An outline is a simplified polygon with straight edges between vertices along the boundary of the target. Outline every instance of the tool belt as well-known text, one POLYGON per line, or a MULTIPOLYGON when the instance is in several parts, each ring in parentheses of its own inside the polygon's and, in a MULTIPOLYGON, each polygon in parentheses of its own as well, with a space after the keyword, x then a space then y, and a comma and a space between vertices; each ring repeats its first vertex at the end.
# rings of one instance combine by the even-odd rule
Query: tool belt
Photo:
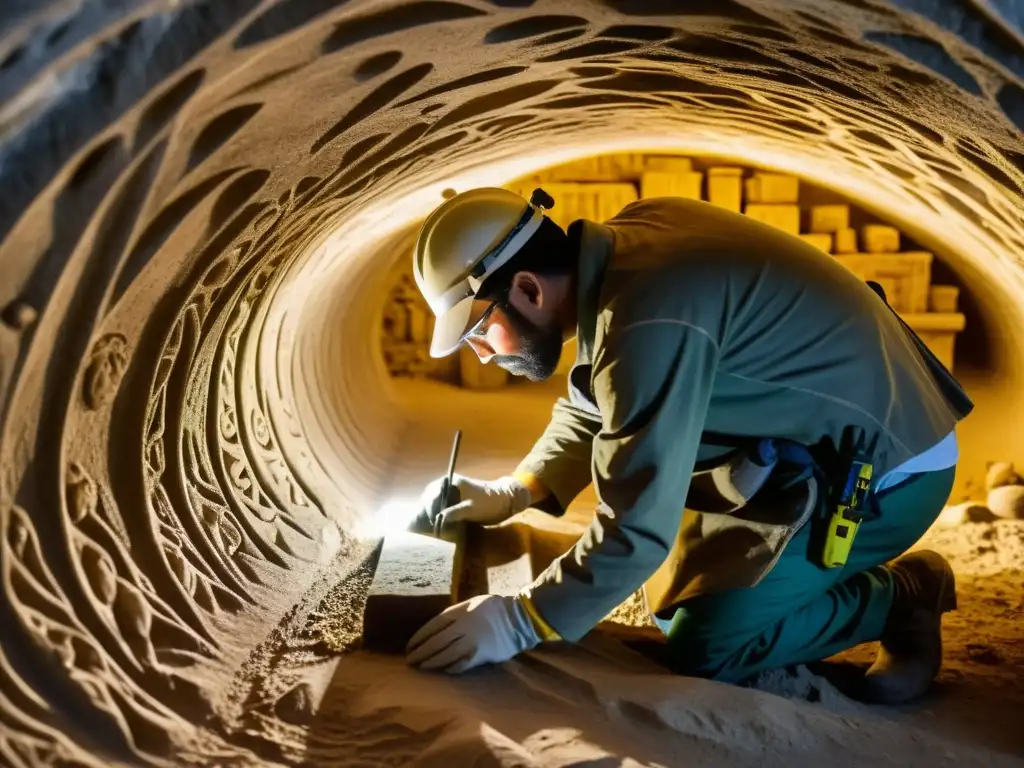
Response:
MULTIPOLYGON (((705 489, 711 483, 720 500, 737 508, 757 490, 750 482, 768 483, 782 491, 814 478, 820 491, 817 501, 817 507, 810 520, 813 545, 820 566, 830 569, 845 566, 861 523, 878 516, 879 509, 871 490, 873 445, 865 445, 863 440, 850 439, 836 451, 807 447, 788 440, 761 439, 740 449, 719 468, 706 473, 705 489)), ((720 506, 715 510, 705 502, 703 511, 728 512, 733 510, 720 506)), ((703 439, 721 444, 725 441, 706 434, 703 439)), ((701 492, 703 498, 714 498, 711 493, 701 492)))
POLYGON ((870 450, 861 445, 847 447, 824 468, 811 451, 795 443, 787 443, 779 446, 780 453, 785 455, 791 464, 805 467, 794 480, 802 480, 809 475, 815 476, 823 493, 816 513, 811 520, 812 552, 817 553, 819 566, 827 569, 841 568, 847 563, 861 522, 878 517, 879 509, 871 490, 873 468, 870 450))

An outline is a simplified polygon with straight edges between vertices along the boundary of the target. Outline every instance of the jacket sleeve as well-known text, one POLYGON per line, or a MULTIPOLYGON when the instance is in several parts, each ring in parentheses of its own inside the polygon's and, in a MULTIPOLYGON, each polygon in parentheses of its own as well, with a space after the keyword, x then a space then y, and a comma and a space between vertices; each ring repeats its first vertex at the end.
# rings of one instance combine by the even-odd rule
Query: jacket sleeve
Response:
POLYGON ((629 325, 607 336, 594 367, 594 392, 602 413, 602 425, 593 446, 593 477, 600 503, 589 528, 572 549, 553 562, 524 594, 527 602, 561 638, 576 642, 652 575, 667 557, 680 525, 719 358, 719 348, 713 338, 700 329, 677 320, 648 320, 629 325))
POLYGON ((551 420, 542 435, 532 449, 515 470, 516 476, 531 475, 550 492, 551 497, 533 506, 554 515, 561 515, 581 491, 591 483, 592 444, 601 427, 600 418, 574 405, 567 398, 559 398, 553 408, 551 420))

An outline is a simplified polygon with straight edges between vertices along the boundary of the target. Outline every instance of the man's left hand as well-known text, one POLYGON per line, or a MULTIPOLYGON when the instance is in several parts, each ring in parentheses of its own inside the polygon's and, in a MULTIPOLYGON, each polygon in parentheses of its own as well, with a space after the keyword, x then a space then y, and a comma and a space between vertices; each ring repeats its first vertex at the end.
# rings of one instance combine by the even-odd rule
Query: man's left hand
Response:
POLYGON ((540 640, 525 609, 517 597, 490 595, 482 595, 452 606, 428 622, 412 637, 407 646, 407 663, 428 670, 442 670, 454 675, 484 664, 503 662, 539 644, 540 640))

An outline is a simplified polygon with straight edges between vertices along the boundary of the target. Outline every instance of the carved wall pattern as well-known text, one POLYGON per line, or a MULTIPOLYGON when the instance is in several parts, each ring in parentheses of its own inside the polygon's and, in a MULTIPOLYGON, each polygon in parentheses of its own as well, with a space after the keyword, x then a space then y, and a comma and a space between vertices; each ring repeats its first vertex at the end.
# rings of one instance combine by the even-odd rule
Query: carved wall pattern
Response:
MULTIPOLYGON (((0 571, 2 575, 0 673, 0 761, 10 765, 179 763, 261 756, 292 763, 302 759, 239 713, 263 696, 272 719, 310 712, 319 693, 304 683, 299 660, 281 685, 250 691, 246 668, 281 669, 274 645, 284 627, 305 627, 311 639, 334 590, 316 577, 331 572, 334 586, 357 584, 368 554, 345 530, 384 484, 396 433, 381 392, 381 373, 365 336, 370 314, 358 289, 374 283, 359 237, 373 243, 371 229, 332 241, 327 235, 361 213, 487 160, 514 158, 561 146, 566 157, 602 143, 673 142, 683 150, 747 151, 850 180, 850 193, 874 190, 896 219, 913 219, 1010 293, 1022 287, 1024 59, 1018 22, 973 2, 732 2, 477 0, 375 3, 335 0, 195 0, 172 4, 21 4, 0 26, 0 271, 0 571), (327 370, 308 363, 311 349, 343 359, 334 472, 299 404, 332 385, 327 370), (335 336, 317 311, 330 291, 360 310, 337 310, 352 328, 335 336), (324 275, 347 276, 330 286, 317 285, 324 275)), ((325 650, 312 638, 299 656, 324 660, 325 650)), ((345 740, 345 725, 316 738, 345 740)))

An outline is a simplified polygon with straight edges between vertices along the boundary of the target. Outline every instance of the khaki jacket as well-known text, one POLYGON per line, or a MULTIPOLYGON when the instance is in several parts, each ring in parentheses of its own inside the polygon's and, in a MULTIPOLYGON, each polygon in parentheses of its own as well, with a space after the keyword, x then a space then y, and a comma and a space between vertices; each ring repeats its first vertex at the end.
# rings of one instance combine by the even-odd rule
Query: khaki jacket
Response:
POLYGON ((685 597, 758 583, 826 494, 810 480, 782 492, 771 481, 746 504, 719 512, 695 502, 691 480, 736 455, 737 447, 766 437, 810 447, 825 468, 835 465, 850 440, 872 445, 875 478, 940 442, 973 407, 956 382, 870 287, 834 260, 803 241, 746 217, 694 200, 663 198, 634 202, 605 224, 577 221, 569 233, 579 239, 577 358, 569 376, 569 394, 555 404, 550 424, 516 472, 534 475, 552 494, 541 508, 558 515, 591 482, 601 502, 585 535, 537 578, 528 593, 532 607, 563 639, 578 640, 635 590, 644 586, 651 609, 665 615, 685 597))

